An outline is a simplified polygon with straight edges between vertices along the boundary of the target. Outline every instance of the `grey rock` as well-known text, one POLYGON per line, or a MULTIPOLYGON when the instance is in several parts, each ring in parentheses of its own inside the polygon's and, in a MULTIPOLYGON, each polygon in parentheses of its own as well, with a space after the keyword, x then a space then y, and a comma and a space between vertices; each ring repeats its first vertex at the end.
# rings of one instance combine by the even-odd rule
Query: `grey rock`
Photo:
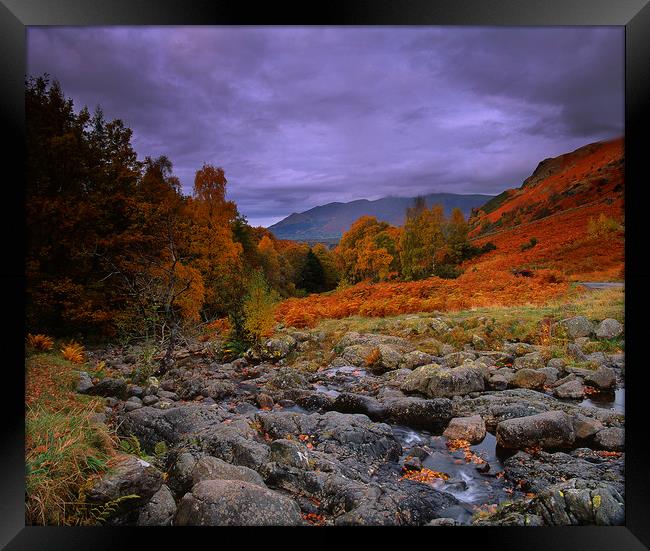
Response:
POLYGON ((88 392, 93 386, 92 380, 87 372, 80 371, 79 374, 79 379, 76 387, 76 391, 83 394, 88 392))
POLYGON ((165 390, 160 390, 157 395, 161 400, 176 401, 180 400, 179 399, 178 395, 174 392, 169 391, 165 390))
POLYGON ((85 394, 109 397, 116 397, 122 399, 128 398, 127 385, 126 380, 106 377, 90 388, 86 392, 85 394))
POLYGON ((463 351, 465 352, 457 352, 445 355, 442 361, 442 367, 452 368, 457 367, 461 365, 467 360, 475 360, 477 356, 475 353, 471 352, 463 351))
POLYGON ((559 376, 559 372, 557 368, 547 366, 538 370, 540 372, 544 374, 546 379, 543 385, 551 385, 557 381, 559 376))
POLYGON ((124 407, 125 411, 129 412, 142 408, 142 403, 137 402, 128 400, 130 401, 125 402, 124 407))
POLYGON ((159 401, 159 398, 155 395, 146 395, 142 400, 143 405, 146 406, 150 406, 154 404, 159 401))
POLYGON ((587 357, 582 350, 577 344, 573 343, 568 343, 566 351, 567 351, 567 355, 579 361, 587 361, 587 357))
POLYGON ((496 435, 498 445, 504 448, 517 449, 537 446, 543 448, 553 448, 570 447, 576 439, 571 417, 562 411, 549 411, 535 415, 501 421, 497 426, 496 435))
POLYGON ((177 526, 197 525, 202 526, 270 526, 299 525, 303 524, 299 508, 296 502, 278 493, 248 482, 229 480, 206 480, 195 485, 180 501, 174 523, 177 526))
POLYGON ((415 428, 419 428, 436 432, 442 430, 447 424, 452 417, 452 402, 447 398, 424 399, 407 397, 392 400, 386 405, 385 412, 385 419, 392 423, 404 425, 415 428))
POLYGON ((130 396, 134 396, 140 398, 142 398, 144 394, 144 389, 140 386, 131 384, 127 386, 127 391, 130 396))
POLYGON ((128 509, 132 509, 146 502, 161 488, 163 481, 162 473, 149 463, 134 456, 127 456, 110 472, 102 476, 86 493, 86 498, 89 503, 107 503, 126 496, 134 495, 139 497, 124 501, 120 506, 116 516, 128 509))
POLYGON ((540 352, 535 351, 526 354, 515 359, 513 366, 515 370, 527 369, 534 370, 539 369, 545 367, 546 364, 540 352))
POLYGON ((603 339, 608 339, 615 338, 619 336, 623 333, 623 327, 621 323, 616 320, 611 318, 608 318, 601 321, 596 328, 596 337, 603 339))
POLYGON ((467 417, 453 418, 443 433, 444 436, 450 439, 459 439, 466 440, 473 444, 479 443, 485 438, 486 432, 486 428, 484 420, 478 415, 467 417))
POLYGON ((270 446, 270 460, 280 464, 289 466, 304 470, 309 469, 309 464, 308 451, 305 445, 302 445, 292 440, 284 439, 279 439, 272 442, 270 446))
POLYGON ((586 375, 584 379, 585 383, 601 389, 610 389, 616 386, 616 372, 611 368, 601 366, 595 371, 586 375))
POLYGON ((497 373, 491 376, 488 381, 488 385, 491 389, 496 390, 505 390, 508 385, 508 380, 502 375, 497 373))
POLYGON ((170 490, 166 485, 162 485, 160 489, 155 493, 149 501, 140 511, 137 524, 141 526, 170 526, 177 509, 173 495, 170 490))
POLYGON ((568 338, 573 339, 580 337, 589 337, 594 331, 593 323, 583 316, 575 316, 577 317, 567 318, 562 320, 553 325, 553 333, 557 335, 561 333, 565 334, 568 338))
POLYGON ((266 487, 262 478, 257 472, 249 468, 242 466, 232 465, 220 459, 210 456, 203 456, 195 463, 191 473, 192 484, 196 484, 205 480, 238 480, 243 481, 263 487, 266 487))
POLYGON ((536 347, 527 343, 514 342, 516 343, 504 343, 503 350, 506 354, 513 356, 522 356, 536 351, 536 347))
POLYGON ((546 381, 546 373, 532 369, 525 368, 517 370, 510 382, 511 385, 515 387, 531 389, 541 389, 546 381))
POLYGON ((224 417, 224 411, 200 404, 190 403, 174 407, 173 403, 168 402, 171 406, 163 410, 152 407, 144 407, 124 414, 121 419, 120 432, 127 435, 135 435, 146 449, 152 450, 156 443, 163 441, 172 446, 182 441, 187 435, 197 433, 206 428, 220 424, 224 417))
POLYGON ((291 367, 280 367, 274 372, 269 381, 268 385, 279 390, 284 390, 288 389, 305 387, 307 383, 307 379, 303 373, 291 367))
POLYGON ((424 365, 430 364, 434 361, 434 357, 429 354, 423 352, 418 350, 414 350, 404 355, 399 363, 399 367, 411 370, 424 365))
POLYGON ((459 367, 451 369, 439 367, 435 364, 420 367, 414 370, 401 387, 404 392, 419 392, 431 397, 448 397, 467 394, 484 390, 484 377, 481 370, 473 367, 459 367))
POLYGON ((547 366, 548 368, 552 368, 561 371, 563 370, 566 364, 566 361, 562 358, 552 358, 548 361, 547 366))
POLYGON ((610 427, 612 428, 605 428, 596 433, 594 437, 594 441, 599 448, 614 451, 623 451, 625 447, 625 432, 623 428, 610 427))
POLYGON ((576 379, 564 383, 554 388, 553 392, 558 398, 571 399, 580 399, 584 397, 584 386, 580 381, 576 379))
POLYGON ((604 428, 602 423, 595 419, 578 414, 579 415, 574 416, 573 421, 574 430, 576 434, 576 438, 580 440, 586 440, 592 437, 600 430, 604 428))

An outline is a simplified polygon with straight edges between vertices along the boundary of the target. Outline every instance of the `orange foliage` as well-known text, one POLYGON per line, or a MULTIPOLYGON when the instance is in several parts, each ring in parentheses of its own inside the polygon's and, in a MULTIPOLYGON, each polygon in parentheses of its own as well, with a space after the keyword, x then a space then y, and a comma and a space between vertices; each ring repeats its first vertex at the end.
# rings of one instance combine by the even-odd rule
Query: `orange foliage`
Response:
POLYGON ((373 366, 375 364, 379 361, 381 357, 381 353, 379 349, 380 348, 374 347, 371 351, 365 358, 365 365, 369 367, 373 366))
POLYGON ((65 345, 61 350, 63 357, 67 360, 74 363, 82 363, 85 359, 85 353, 84 349, 82 345, 73 341, 65 345))
POLYGON ((220 318, 206 325, 206 327, 210 330, 214 331, 219 334, 224 335, 228 334, 231 330, 231 324, 228 318, 224 317, 225 318, 220 318))
POLYGON ((400 479, 406 479, 420 482, 425 483, 430 483, 440 479, 443 480, 448 480, 450 476, 443 472, 434 471, 426 468, 424 468, 419 471, 405 469, 403 470, 404 474, 400 479))
POLYGON ((52 338, 46 335, 41 334, 33 335, 28 333, 27 341, 28 345, 39 351, 47 351, 53 349, 54 342, 52 338))
POLYGON ((312 327, 321 319, 339 319, 356 315, 372 317, 385 317, 408 313, 442 311, 456 311, 469 308, 529 304, 541 304, 565 294, 569 285, 563 281, 556 281, 544 271, 529 278, 516 276, 506 270, 477 269, 477 271, 469 270, 458 278, 451 280, 434 277, 425 280, 410 282, 361 283, 328 295, 314 295, 304 298, 293 298, 283 301, 276 312, 276 319, 294 327, 312 327))
POLYGON ((451 451, 462 450, 464 454, 465 461, 469 463, 470 462, 477 464, 483 464, 486 462, 483 458, 471 451, 470 447, 471 445, 469 441, 461 439, 451 439, 446 442, 447 448, 451 451))
POLYGON ((547 170, 533 176, 527 185, 515 190, 509 190, 508 197, 493 211, 486 214, 481 211, 470 220, 472 244, 479 246, 489 241, 496 245, 496 250, 466 262, 463 267, 481 266, 481 268, 504 269, 532 267, 556 270, 575 280, 604 280, 621 278, 624 264, 624 231, 623 146, 622 139, 590 145, 551 160, 547 170), (522 251, 521 247, 533 237, 537 239, 537 245, 522 251), (486 233, 481 230, 487 222, 492 224, 486 233))

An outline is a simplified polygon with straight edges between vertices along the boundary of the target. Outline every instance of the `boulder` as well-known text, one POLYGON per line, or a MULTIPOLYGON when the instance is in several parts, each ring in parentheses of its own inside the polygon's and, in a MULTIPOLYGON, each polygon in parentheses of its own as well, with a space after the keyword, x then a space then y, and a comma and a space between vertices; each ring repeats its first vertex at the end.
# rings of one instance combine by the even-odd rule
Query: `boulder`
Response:
POLYGON ((128 398, 127 384, 126 380, 106 377, 93 386, 86 390, 86 394, 107 397, 116 397, 122 399, 128 398))
POLYGON ((290 335, 287 334, 283 335, 277 336, 266 341, 263 348, 262 355, 265 359, 274 360, 278 360, 286 357, 289 353, 295 349, 297 342, 295 338, 290 335))
POLYGON ((625 443, 625 432, 623 428, 610 427, 612 428, 605 428, 596 433, 594 437, 594 441, 599 448, 614 451, 624 451, 625 443))
POLYGON ((524 417, 505 420, 498 423, 496 431, 497 444, 503 448, 516 449, 523 449, 528 447, 559 448, 572 446, 575 440, 575 434, 571 417, 562 411, 549 411, 524 417))
POLYGON ((170 526, 177 509, 173 495, 167 486, 163 485, 152 497, 146 505, 140 510, 137 524, 140 526, 170 526))
POLYGON ((576 438, 580 440, 585 440, 589 439, 602 429, 604 428, 602 423, 595 419, 579 414, 574 416, 573 421, 574 430, 576 435, 576 438))
POLYGON ((544 372, 526 368, 517 370, 510 382, 513 387, 532 389, 541 389, 546 381, 546 375, 544 372))
POLYGON ((615 371, 611 368, 601 366, 595 371, 586 375, 584 379, 586 384, 602 389, 613 389, 616 385, 616 376, 615 371))
POLYGON ((547 363, 547 367, 555 369, 559 371, 563 370, 566 364, 566 360, 562 358, 551 358, 547 363))
POLYGON ((558 398, 571 399, 580 399, 584 397, 584 386, 579 380, 575 379, 564 383, 554 388, 553 392, 558 398))
POLYGON ((453 418, 443 433, 444 436, 450 439, 459 439, 466 440, 473 444, 479 443, 485 438, 486 432, 486 428, 484 420, 478 415, 467 417, 453 418))
POLYGON ((539 369, 545 367, 546 364, 541 353, 537 351, 526 354, 515 359, 513 367, 516 370, 526 369, 533 370, 539 369))
POLYGON ((475 360, 477 356, 475 353, 466 351, 461 352, 456 352, 448 354, 443 357, 442 362, 443 367, 452 368, 460 366, 467 360, 475 360))
POLYGON ((147 502, 155 493, 159 491, 163 483, 163 477, 161 472, 149 463, 135 456, 129 455, 123 457, 121 461, 108 473, 99 478, 86 493, 86 498, 89 503, 95 503, 104 504, 128 496, 138 496, 123 501, 116 512, 116 516, 126 511, 134 508, 147 502))
POLYGON ((242 466, 232 465, 220 459, 210 456, 203 456, 195 464, 191 472, 191 478, 194 485, 205 480, 237 480, 246 482, 257 485, 262 487, 266 487, 262 478, 257 472, 249 468, 242 466))
POLYGON ((205 480, 193 486, 192 490, 181 499, 173 525, 180 526, 196 525, 203 526, 282 526, 303 524, 299 508, 295 501, 268 489, 247 482, 231 480, 205 480))
POLYGON ((601 321, 596 328, 596 337, 603 339, 609 339, 619 337, 623 332, 623 327, 621 323, 616 320, 611 318, 608 318, 601 321))
POLYGON ((411 370, 421 366, 431 364, 435 358, 433 356, 424 352, 417 350, 408 353, 404 355, 399 363, 399 367, 411 370))
POLYGON ((569 339, 575 339, 579 337, 589 337, 594 331, 593 323, 584 316, 575 316, 577 317, 568 318, 561 320, 553 325, 553 332, 555 335, 562 334, 566 335, 569 339))
POLYGON ((400 388, 407 392, 419 392, 431 397, 451 397, 484 390, 484 377, 482 371, 474 367, 459 367, 451 369, 439 367, 436 363, 415 369, 400 388))
POLYGON ((559 372, 556 368, 548 366, 537 370, 545 375, 545 379, 544 385, 551 385, 557 381, 559 376, 559 372))
POLYGON ((405 425, 414 428, 418 428, 438 432, 446 425, 452 417, 452 402, 447 398, 421 399, 419 398, 399 398, 389 402, 385 409, 385 419, 392 423, 405 425))
POLYGON ((269 380, 268 384, 272 387, 281 390, 296 388, 305 387, 307 383, 307 379, 303 373, 291 367, 281 367, 275 371, 269 380))
POLYGON ((79 379, 76 387, 76 391, 83 394, 88 392, 93 386, 92 380, 87 372, 80 371, 79 374, 79 379))
POLYGON ((488 381, 488 385, 491 389, 496 390, 505 390, 508 385, 508 379, 500 374, 496 373, 491 376, 488 381))
POLYGON ((522 356, 526 354, 534 352, 537 348, 533 345, 526 343, 514 342, 516 343, 504 343, 503 350, 506 354, 513 356, 522 356))
POLYGON ((272 442, 270 446, 270 460, 280 464, 305 470, 309 469, 308 451, 305 445, 300 444, 296 441, 285 439, 279 439, 272 442))

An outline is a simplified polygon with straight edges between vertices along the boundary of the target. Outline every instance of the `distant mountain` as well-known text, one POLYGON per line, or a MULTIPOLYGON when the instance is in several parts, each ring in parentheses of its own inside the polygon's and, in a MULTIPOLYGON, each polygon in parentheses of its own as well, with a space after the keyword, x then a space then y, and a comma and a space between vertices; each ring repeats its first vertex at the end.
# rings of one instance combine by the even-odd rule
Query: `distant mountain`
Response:
MULTIPOLYGON (((395 225, 400 225, 404 223, 406 209, 413 204, 414 197, 385 197, 374 201, 362 199, 345 203, 335 202, 313 208, 301 213, 294 213, 268 228, 277 238, 300 241, 313 241, 339 239, 359 217, 366 215, 374 216, 379 220, 395 225)), ((467 218, 470 214, 473 208, 483 205, 495 196, 490 195, 478 194, 469 195, 445 193, 433 193, 424 196, 428 207, 438 203, 443 206, 446 214, 450 213, 453 208, 459 208, 467 218)))

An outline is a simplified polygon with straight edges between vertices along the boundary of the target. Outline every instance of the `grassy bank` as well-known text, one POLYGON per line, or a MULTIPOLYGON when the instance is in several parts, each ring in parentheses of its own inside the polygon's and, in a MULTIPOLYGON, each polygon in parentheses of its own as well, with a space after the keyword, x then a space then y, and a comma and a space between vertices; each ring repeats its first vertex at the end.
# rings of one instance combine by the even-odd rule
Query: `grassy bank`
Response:
POLYGON ((83 365, 72 363, 62 358, 57 351, 37 353, 27 350, 26 364, 26 524, 70 525, 91 523, 83 499, 83 488, 91 476, 105 471, 109 466, 115 452, 115 439, 105 425, 96 422, 93 418, 104 406, 103 399, 79 395, 75 391, 79 369, 84 369, 83 365))
MULTIPOLYGON (((336 338, 349 331, 378 333, 417 337, 421 327, 420 319, 439 316, 448 321, 453 327, 452 331, 437 336, 440 342, 460 347, 466 344, 472 344, 475 335, 485 340, 487 345, 498 347, 505 340, 519 341, 563 348, 568 343, 560 336, 550 335, 550 323, 564 318, 576 316, 584 316, 594 321, 611 318, 624 322, 624 291, 620 288, 602 290, 590 290, 570 293, 571 298, 564 298, 537 305, 504 306, 475 308, 451 312, 417 313, 383 318, 354 316, 341 319, 326 319, 319 322, 316 328, 336 338)), ((600 341, 592 351, 599 350, 613 352, 624 346, 622 337, 614 342, 600 341)))

